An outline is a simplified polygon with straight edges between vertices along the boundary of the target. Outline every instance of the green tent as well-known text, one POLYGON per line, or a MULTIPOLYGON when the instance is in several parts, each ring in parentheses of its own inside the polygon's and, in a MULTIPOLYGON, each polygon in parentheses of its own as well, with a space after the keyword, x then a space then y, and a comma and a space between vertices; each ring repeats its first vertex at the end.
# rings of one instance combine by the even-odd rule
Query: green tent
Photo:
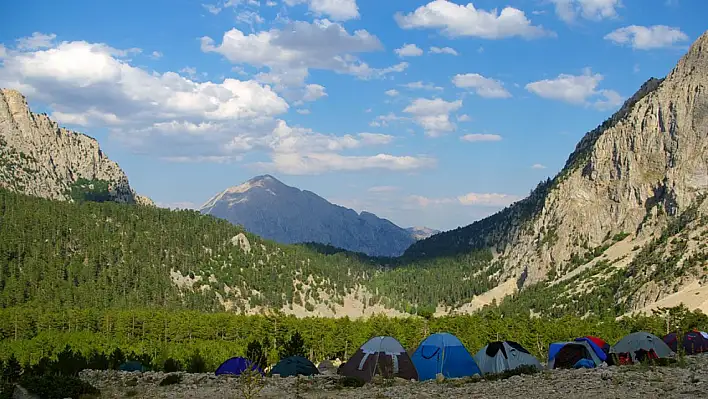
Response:
POLYGON ((319 374, 319 372, 315 365, 306 358, 299 356, 294 356, 283 359, 275 365, 271 371, 272 375, 278 374, 282 377, 296 376, 299 375, 310 376, 315 374, 319 374))

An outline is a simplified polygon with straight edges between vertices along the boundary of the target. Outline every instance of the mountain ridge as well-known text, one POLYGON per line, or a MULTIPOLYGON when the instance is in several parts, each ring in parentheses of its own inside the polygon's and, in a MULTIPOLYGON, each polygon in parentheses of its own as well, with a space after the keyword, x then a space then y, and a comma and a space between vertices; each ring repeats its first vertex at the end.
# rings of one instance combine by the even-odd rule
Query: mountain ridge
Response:
POLYGON ((312 242, 329 245, 355 252, 359 252, 372 256, 398 256, 415 241, 413 234, 388 220, 366 211, 359 212, 330 202, 310 191, 286 185, 271 175, 266 174, 254 177, 239 185, 230 187, 212 197, 199 208, 200 212, 222 218, 243 227, 254 234, 286 244, 305 243, 312 242))

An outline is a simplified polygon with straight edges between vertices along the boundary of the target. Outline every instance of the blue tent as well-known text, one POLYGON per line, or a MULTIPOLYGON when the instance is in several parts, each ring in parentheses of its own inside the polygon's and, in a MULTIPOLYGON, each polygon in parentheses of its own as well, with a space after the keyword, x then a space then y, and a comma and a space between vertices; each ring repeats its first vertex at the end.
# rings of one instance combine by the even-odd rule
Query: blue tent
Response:
POLYGON ((235 357, 227 360, 218 367, 215 373, 216 375, 227 374, 239 375, 249 368, 249 367, 253 370, 255 370, 264 375, 263 371, 258 366, 258 365, 245 358, 241 357, 235 357))
POLYGON ((420 381, 435 379, 437 374, 440 373, 447 378, 457 378, 471 376, 475 374, 482 375, 481 371, 472 356, 457 337, 448 333, 438 333, 430 336, 423 340, 411 357, 414 365, 418 372, 420 381))

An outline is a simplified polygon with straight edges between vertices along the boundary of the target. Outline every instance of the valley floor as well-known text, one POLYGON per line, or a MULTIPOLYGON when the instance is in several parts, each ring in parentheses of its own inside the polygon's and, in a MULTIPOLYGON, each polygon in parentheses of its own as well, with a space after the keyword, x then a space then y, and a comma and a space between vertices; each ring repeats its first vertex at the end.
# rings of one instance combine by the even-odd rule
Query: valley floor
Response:
MULTIPOLYGON (((685 367, 616 366, 586 370, 549 370, 533 375, 523 375, 495 381, 476 381, 469 379, 447 380, 443 382, 430 381, 421 383, 402 380, 383 381, 366 385, 360 388, 341 388, 338 375, 321 375, 311 378, 266 378, 266 386, 253 398, 490 398, 643 398, 708 398, 708 354, 687 358, 685 367)), ((236 378, 209 374, 183 374, 182 383, 163 387, 158 385, 166 374, 153 372, 139 373, 85 370, 79 376, 101 390, 103 398, 209 398, 213 399, 246 397, 236 378)))

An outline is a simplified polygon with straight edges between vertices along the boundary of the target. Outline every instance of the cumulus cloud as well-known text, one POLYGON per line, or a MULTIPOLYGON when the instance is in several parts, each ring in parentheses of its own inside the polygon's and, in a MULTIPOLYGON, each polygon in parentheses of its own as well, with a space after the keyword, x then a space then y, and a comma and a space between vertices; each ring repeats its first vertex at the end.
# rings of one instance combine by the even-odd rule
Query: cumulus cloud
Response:
POLYGON ((438 86, 436 86, 431 83, 425 83, 421 81, 415 81, 417 82, 412 82, 405 84, 400 85, 409 89, 431 90, 438 91, 443 90, 443 88, 438 86))
POLYGON ((687 41, 690 38, 678 28, 671 27, 663 25, 656 25, 647 27, 643 26, 632 25, 626 27, 620 28, 606 35, 604 39, 619 45, 628 45, 635 49, 642 50, 646 50, 664 48, 669 48, 678 43, 687 41))
MULTIPOLYGON (((131 52, 116 49, 104 44, 75 41, 56 44, 51 47, 31 50, 26 44, 20 48, 8 48, 0 66, 0 87, 19 88, 32 102, 38 101, 48 106, 52 117, 61 123, 109 128, 110 137, 137 152, 176 162, 217 162, 222 163, 239 161, 248 151, 260 151, 270 156, 272 167, 285 169, 292 173, 304 172, 315 173, 333 170, 377 169, 410 170, 434 165, 435 160, 427 157, 397 156, 386 154, 348 156, 340 152, 390 144, 393 136, 374 133, 347 134, 342 136, 318 133, 302 127, 292 127, 277 117, 290 109, 288 103, 268 86, 254 80, 225 79, 221 82, 198 82, 174 72, 149 71, 132 65, 120 56, 131 52), (295 160, 292 170, 288 169, 295 160)), ((324 87, 308 87, 312 97, 324 95, 324 87)))
POLYGON ((469 115, 465 114, 460 114, 462 115, 457 115, 457 121, 460 122, 466 122, 471 121, 471 117, 469 115))
POLYGON ((544 165, 537 163, 531 166, 532 169, 545 169, 548 168, 544 165))
POLYGON ((554 3, 556 13, 559 18, 565 22, 570 23, 575 21, 578 16, 588 20, 598 21, 610 18, 615 18, 618 16, 617 9, 622 6, 621 0, 550 0, 554 3))
POLYGON ((398 91, 394 89, 389 89, 391 90, 387 90, 385 93, 387 96, 394 97, 399 95, 399 93, 398 91))
POLYGON ((423 50, 418 47, 414 44, 404 44, 401 48, 395 49, 394 52, 400 57, 414 57, 423 55, 423 50))
POLYGON ((501 141, 502 137, 500 135, 492 134, 467 134, 460 137, 460 140, 470 142, 482 142, 501 141))
POLYGON ((454 49, 450 47, 443 47, 443 48, 432 46, 434 47, 430 47, 429 52, 429 53, 436 54, 447 54, 457 56, 458 52, 454 49))
POLYGON ((403 72, 409 65, 403 62, 384 68, 373 68, 358 58, 355 54, 379 51, 383 50, 383 46, 377 37, 364 30, 357 30, 350 34, 341 24, 324 19, 310 23, 301 21, 290 22, 281 28, 247 34, 235 28, 224 33, 221 43, 217 45, 211 37, 201 37, 201 49, 205 52, 219 53, 235 64, 247 64, 257 67, 267 67, 270 72, 257 75, 259 81, 274 84, 277 92, 284 92, 290 88, 304 85, 310 69, 330 70, 342 74, 352 75, 362 79, 381 78, 389 74, 403 72))
POLYGON ((508 98, 512 96, 504 87, 501 81, 485 77, 479 74, 473 73, 455 75, 452 80, 454 85, 459 88, 465 88, 474 90, 477 95, 487 98, 508 98))
POLYGON ((333 19, 333 20, 342 21, 359 18, 360 17, 356 0, 284 0, 285 5, 292 6, 298 4, 307 4, 309 10, 317 15, 325 15, 333 19))
POLYGON ((459 5, 446 0, 435 0, 425 5, 421 6, 411 13, 405 14, 399 12, 395 14, 395 20, 402 29, 414 29, 418 28, 439 29, 445 34, 451 37, 469 36, 487 39, 499 39, 517 36, 529 39, 555 35, 554 33, 546 30, 541 26, 534 26, 522 11, 512 7, 505 7, 499 14, 496 9, 489 11, 476 9, 472 2, 465 5, 459 5))
POLYGON ((162 58, 163 54, 161 52, 157 51, 153 51, 150 56, 150 57, 154 59, 158 59, 162 58))
POLYGON ((458 110, 462 105, 462 100, 458 100, 449 102, 439 98, 433 99, 418 98, 412 102, 402 111, 412 115, 413 120, 425 130, 425 134, 431 137, 436 137, 446 132, 453 131, 457 128, 450 118, 450 113, 458 110))
POLYGON ((578 105, 592 105, 601 110, 615 108, 622 104, 622 96, 618 93, 612 90, 597 90, 599 84, 605 77, 598 73, 592 73, 591 68, 585 68, 581 75, 560 74, 554 79, 546 79, 530 83, 525 86, 527 90, 541 97, 565 102, 578 105), (590 103, 588 100, 593 97, 597 98, 594 103, 590 103))
POLYGON ((53 43, 56 38, 56 34, 45 34, 38 32, 34 32, 31 36, 22 38, 16 40, 17 43, 16 47, 20 50, 34 50, 48 48, 53 46, 53 43))
POLYGON ((308 115, 312 112, 308 109, 298 109, 295 111, 299 114, 304 115, 308 115))

